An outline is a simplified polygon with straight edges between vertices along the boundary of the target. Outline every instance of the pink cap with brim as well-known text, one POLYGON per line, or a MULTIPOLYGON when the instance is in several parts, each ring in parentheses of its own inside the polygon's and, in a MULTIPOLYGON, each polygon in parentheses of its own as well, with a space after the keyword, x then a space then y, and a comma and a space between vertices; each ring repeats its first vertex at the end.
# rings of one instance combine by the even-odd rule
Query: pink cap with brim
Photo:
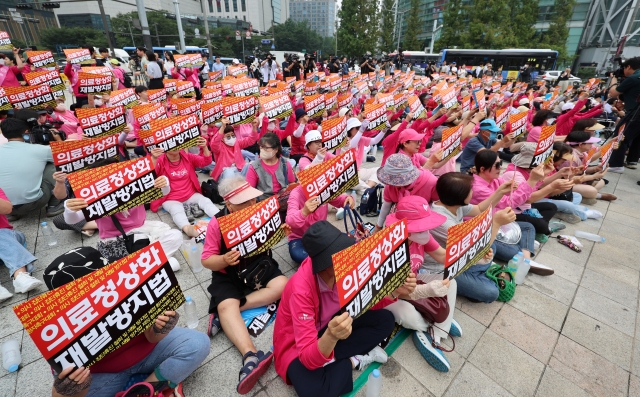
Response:
POLYGON ((399 200, 396 208, 396 212, 388 215, 385 221, 386 225, 390 225, 400 220, 407 219, 408 229, 408 233, 418 233, 433 229, 441 225, 446 221, 446 217, 438 213, 432 211, 429 206, 427 200, 420 196, 405 196, 399 200))
POLYGON ((242 204, 250 200, 258 197, 262 195, 263 193, 245 182, 233 190, 228 194, 224 196, 224 200, 236 205, 242 204))
POLYGON ((424 138, 425 134, 420 134, 416 131, 412 129, 406 129, 400 133, 399 139, 399 143, 403 143, 409 141, 420 141, 424 138))

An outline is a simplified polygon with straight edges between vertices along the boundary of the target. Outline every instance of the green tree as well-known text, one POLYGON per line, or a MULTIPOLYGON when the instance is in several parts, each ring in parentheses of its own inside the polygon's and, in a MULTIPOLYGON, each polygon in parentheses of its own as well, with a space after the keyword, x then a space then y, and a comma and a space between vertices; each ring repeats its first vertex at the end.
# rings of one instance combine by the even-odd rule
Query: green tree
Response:
POLYGON ((310 29, 307 21, 296 22, 288 18, 283 24, 276 25, 274 28, 275 32, 275 43, 277 50, 286 51, 300 51, 304 49, 308 52, 323 50, 323 38, 317 33, 310 29))
POLYGON ((440 37, 434 44, 434 52, 438 52, 442 49, 457 46, 463 48, 463 37, 468 19, 467 6, 463 5, 463 0, 449 0, 446 6, 443 17, 443 24, 440 37))
POLYGON ((410 51, 417 51, 421 50, 421 42, 419 41, 417 36, 419 28, 420 21, 419 20, 419 0, 411 0, 410 4, 411 6, 407 19, 407 28, 405 36, 402 42, 402 49, 410 51))
POLYGON ((542 35, 539 47, 546 48, 550 48, 558 51, 558 65, 568 65, 575 58, 569 56, 567 51, 566 44, 569 33, 567 24, 572 15, 575 0, 555 0, 554 7, 554 13, 550 20, 549 28, 542 35))
POLYGON ((64 27, 60 28, 53 27, 41 30, 39 34, 40 38, 40 44, 47 49, 55 50, 55 46, 58 44, 71 44, 81 46, 107 47, 108 45, 106 36, 103 31, 89 28, 70 28, 64 27))
POLYGON ((394 44, 394 37, 393 37, 395 28, 394 11, 394 0, 383 0, 381 10, 381 25, 379 31, 379 50, 386 52, 392 52, 395 47, 394 44))
POLYGON ((373 52, 376 46, 377 30, 379 22, 376 18, 377 5, 376 0, 343 0, 341 7, 338 12, 338 16, 341 22, 338 31, 338 43, 340 52, 350 56, 359 56, 369 51, 373 52))

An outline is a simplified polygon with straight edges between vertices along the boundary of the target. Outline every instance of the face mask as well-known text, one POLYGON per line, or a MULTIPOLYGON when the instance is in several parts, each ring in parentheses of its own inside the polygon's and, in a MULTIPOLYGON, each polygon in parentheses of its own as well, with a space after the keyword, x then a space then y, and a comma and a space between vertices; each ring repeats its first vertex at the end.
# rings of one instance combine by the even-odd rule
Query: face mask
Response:
POLYGON ((63 112, 67 109, 66 108, 65 104, 58 104, 55 108, 56 111, 63 112))
POLYGON ((261 149, 260 152, 260 158, 264 160, 268 160, 272 159, 275 155, 275 153, 261 149))
POLYGON ((225 144, 232 147, 235 145, 236 139, 235 137, 228 137, 224 139, 225 144))
POLYGON ((221 122, 217 122, 216 124, 215 122, 215 127, 218 128, 219 128, 223 125, 222 124, 221 122))
POLYGON ((415 233, 410 233, 408 239, 413 242, 417 243, 421 245, 424 245, 428 243, 430 239, 430 235, 429 231, 423 231, 425 232, 415 233))
POLYGON ((490 132, 489 139, 489 140, 493 140, 497 138, 497 132, 490 132))
POLYGON ((95 99, 94 101, 94 105, 97 107, 102 106, 103 104, 102 100, 100 99, 95 99))
POLYGON ((0 65, 5 65, 5 59, 0 59, 0 65))
POLYGON ((267 130, 270 131, 274 131, 276 126, 275 127, 275 123, 269 123, 267 127, 267 130))

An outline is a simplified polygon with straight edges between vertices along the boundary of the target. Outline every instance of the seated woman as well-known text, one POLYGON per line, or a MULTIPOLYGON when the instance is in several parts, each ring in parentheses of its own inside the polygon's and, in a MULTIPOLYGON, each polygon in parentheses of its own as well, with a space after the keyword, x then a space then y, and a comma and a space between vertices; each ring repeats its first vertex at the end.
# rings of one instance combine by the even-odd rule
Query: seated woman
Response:
MULTIPOLYGON (((505 183, 504 179, 500 178, 501 167, 502 163, 496 152, 489 150, 482 150, 477 153, 475 159, 475 168, 476 172, 473 176, 473 195, 470 201, 471 204, 479 204, 489 197, 505 183)), ((535 249, 535 228, 530 222, 515 221, 520 231, 520 238, 515 240, 509 236, 503 236, 499 233, 496 239, 494 254, 496 258, 507 262, 521 250, 525 259, 530 259, 535 249)), ((505 195, 493 208, 494 211, 506 208, 517 208, 526 203, 534 192, 534 188, 544 177, 544 172, 542 168, 534 168, 525 183, 512 183, 513 188, 509 195, 505 195)), ((550 275, 554 273, 553 269, 532 260, 530 272, 541 275, 550 275)))
POLYGON ((286 158, 282 157, 282 149, 281 142, 277 135, 273 133, 266 133, 259 141, 260 153, 259 158, 251 162, 247 169, 246 178, 248 183, 252 186, 263 192, 259 199, 262 200, 277 194, 291 183, 296 182, 296 178, 290 163, 286 158))
MULTIPOLYGON (((208 338, 201 332, 176 326, 180 315, 174 311, 166 311, 155 319, 155 324, 125 344, 108 354, 89 368, 82 367, 76 368, 72 366, 64 369, 58 374, 53 371, 54 379, 52 397, 112 397, 124 389, 132 375, 141 374, 150 374, 144 381, 150 383, 156 391, 162 391, 166 397, 183 397, 182 382, 199 367, 210 352, 210 344, 208 338)), ((108 264, 108 260, 91 247, 82 247, 70 251, 54 260, 44 272, 43 277, 49 290, 53 290, 103 267, 108 264)))
POLYGON ((320 199, 317 195, 308 199, 307 200, 302 186, 298 186, 291 191, 288 202, 286 222, 291 228, 291 232, 288 236, 288 243, 290 256, 298 265, 309 256, 302 243, 302 237, 309 227, 315 223, 327 219, 328 211, 328 203, 338 208, 349 205, 351 209, 355 209, 355 202, 352 196, 345 194, 340 195, 333 200, 322 205, 319 205, 320 199))
POLYGON ((405 129, 399 136, 396 153, 405 155, 410 158, 414 166, 425 169, 432 170, 439 160, 435 152, 427 159, 424 155, 419 152, 422 144, 425 139, 430 139, 424 134, 420 134, 412 129, 405 129))
POLYGON ((158 176, 166 176, 173 187, 170 193, 162 198, 151 203, 151 210, 157 212, 161 205, 170 214, 175 224, 181 230, 189 237, 195 237, 199 234, 190 223, 189 217, 196 218, 205 214, 212 218, 220 211, 209 199, 202 195, 201 185, 194 170, 211 164, 211 154, 204 138, 200 137, 198 141, 198 146, 201 150, 199 155, 192 154, 182 150, 172 149, 164 153, 161 148, 152 149, 151 154, 156 160, 156 171, 158 176))
MULTIPOLYGON (((352 369, 363 370, 372 362, 386 363, 387 353, 377 345, 390 334, 395 324, 393 314, 386 310, 369 310, 354 320, 347 312, 340 314, 336 282, 331 256, 336 253, 353 245, 355 241, 326 221, 320 221, 311 225, 302 238, 304 248, 310 255, 291 278, 284 289, 276 318, 273 339, 276 371, 286 384, 292 384, 299 397, 335 397, 353 391, 352 369)), ((404 296, 413 290, 403 287, 395 292, 404 296)))
POLYGON ((416 167, 408 156, 398 153, 390 156, 384 166, 378 169, 377 174, 378 178, 385 186, 383 194, 383 201, 375 230, 380 230, 385 223, 385 219, 390 212, 393 204, 398 202, 402 197, 412 195, 423 197, 427 202, 431 202, 437 199, 437 194, 435 190, 437 179, 429 170, 416 167))
MULTIPOLYGON (((607 170, 603 170, 601 166, 587 167, 585 171, 581 173, 579 183, 574 186, 573 191, 581 194, 583 198, 582 203, 591 205, 596 203, 596 199, 607 201, 614 201, 618 197, 609 193, 602 193, 598 192, 606 185, 602 178, 606 175, 607 170)), ((575 167, 583 170, 587 155, 595 143, 601 142, 601 138, 592 137, 590 133, 585 131, 572 131, 566 137, 564 142, 573 149, 573 159, 562 164, 565 167, 575 167)), ((596 151, 596 154, 589 161, 594 161, 600 157, 600 151, 596 151)))
POLYGON ((308 151, 298 160, 298 165, 299 171, 302 171, 308 167, 319 164, 326 160, 329 160, 336 156, 323 147, 322 136, 319 130, 312 130, 305 134, 305 147, 308 151))
POLYGON ((221 121, 221 125, 217 133, 210 133, 211 138, 209 144, 213 153, 215 162, 215 166, 211 173, 211 177, 218 182, 225 168, 234 167, 240 172, 243 168, 245 163, 241 150, 253 144, 257 141, 257 130, 253 130, 249 137, 236 139, 235 129, 227 118, 223 117, 221 121))
MULTIPOLYGON (((222 328, 226 335, 237 348, 242 356, 242 367, 240 371, 237 392, 244 395, 250 391, 269 367, 273 357, 270 351, 264 352, 256 349, 241 315, 241 311, 270 304, 280 299, 287 280, 280 270, 270 251, 247 258, 240 257, 240 251, 228 249, 222 237, 218 221, 214 216, 209 223, 202 255, 202 265, 212 271, 211 285, 207 288, 211 296, 208 335, 213 338, 222 328), (246 284, 238 272, 264 260, 269 264, 263 286, 246 284)), ((262 192, 251 187, 242 176, 236 175, 223 179, 219 185, 219 193, 224 198, 226 207, 229 213, 236 212, 255 204, 262 192)))
MULTIPOLYGON (((142 241, 148 239, 151 244, 158 240, 161 244, 174 272, 180 269, 179 261, 171 256, 180 248, 183 241, 181 232, 172 228, 164 222, 147 220, 145 206, 141 205, 133 208, 119 212, 113 215, 100 218, 95 221, 99 231, 100 240, 95 248, 110 261, 116 260, 128 255, 126 247, 119 228, 122 228, 126 235, 134 235, 134 241, 142 241)), ((80 211, 88 206, 86 200, 81 198, 73 198, 65 201, 64 205, 65 209, 64 216, 65 223, 76 224, 83 220, 85 215, 80 211)), ((154 180, 154 187, 162 190, 163 195, 168 195, 171 191, 168 178, 163 175, 154 180)), ((105 165, 114 163, 114 161, 107 160, 100 164, 105 165)))
MULTIPOLYGON (((58 129, 66 134, 68 141, 75 140, 79 140, 83 138, 82 128, 79 126, 79 122, 73 111, 67 110, 64 97, 58 97, 56 100, 56 105, 53 109, 53 111, 50 116, 52 120, 63 122, 58 129)), ((128 125, 124 128, 129 132, 130 128, 128 125)))
MULTIPOLYGON (((473 194, 472 188, 473 176, 455 171, 441 176, 436 185, 436 189, 440 198, 431 205, 433 212, 444 216, 447 221, 429 231, 441 247, 446 247, 448 235, 448 229, 452 226, 462 223, 465 217, 473 217, 479 215, 489 207, 497 205, 504 195, 510 191, 511 183, 503 183, 495 192, 477 205, 470 204, 473 194)), ((491 264, 491 260, 485 260, 480 263, 472 266, 464 272, 456 277, 458 295, 464 296, 473 300, 488 303, 494 302, 498 298, 499 292, 498 287, 494 281, 486 277, 486 271, 491 264)), ((492 244, 501 226, 515 221, 515 213, 508 207, 498 211, 494 214, 492 244)), ((442 274, 444 270, 444 264, 424 254, 424 262, 421 268, 425 270, 427 274, 442 274)))

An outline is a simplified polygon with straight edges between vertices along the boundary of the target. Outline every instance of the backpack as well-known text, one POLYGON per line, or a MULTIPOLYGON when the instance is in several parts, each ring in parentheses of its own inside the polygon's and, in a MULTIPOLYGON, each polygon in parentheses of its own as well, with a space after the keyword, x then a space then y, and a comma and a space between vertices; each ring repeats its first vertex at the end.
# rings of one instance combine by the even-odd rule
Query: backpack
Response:
POLYGON ((361 199, 359 211, 361 215, 365 216, 374 217, 378 216, 383 200, 382 196, 383 186, 378 185, 374 187, 366 189, 361 199))
POLYGON ((201 183, 202 195, 208 198, 215 204, 221 204, 225 201, 220 195, 218 191, 218 184, 214 179, 209 179, 209 180, 201 183))
POLYGON ((123 72, 124 78, 123 85, 127 88, 132 88, 133 86, 131 78, 128 74, 124 73, 123 72))

